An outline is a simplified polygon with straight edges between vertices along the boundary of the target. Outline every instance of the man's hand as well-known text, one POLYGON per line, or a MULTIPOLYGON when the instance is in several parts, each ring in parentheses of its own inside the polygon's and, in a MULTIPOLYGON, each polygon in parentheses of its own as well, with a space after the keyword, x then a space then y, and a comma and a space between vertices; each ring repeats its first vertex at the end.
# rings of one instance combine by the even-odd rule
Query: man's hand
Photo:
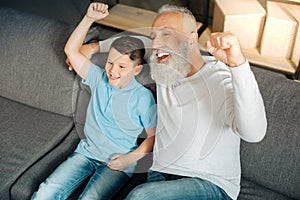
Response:
POLYGON ((91 3, 87 11, 86 16, 92 19, 96 20, 100 20, 104 18, 109 15, 108 9, 108 5, 102 3, 96 2, 95 3, 91 3))
POLYGON ((238 39, 234 34, 227 32, 219 32, 215 33, 212 33, 209 41, 207 41, 206 46, 207 50, 217 59, 225 63, 231 67, 234 67, 239 66, 245 62, 246 60, 241 50, 241 48, 238 39))

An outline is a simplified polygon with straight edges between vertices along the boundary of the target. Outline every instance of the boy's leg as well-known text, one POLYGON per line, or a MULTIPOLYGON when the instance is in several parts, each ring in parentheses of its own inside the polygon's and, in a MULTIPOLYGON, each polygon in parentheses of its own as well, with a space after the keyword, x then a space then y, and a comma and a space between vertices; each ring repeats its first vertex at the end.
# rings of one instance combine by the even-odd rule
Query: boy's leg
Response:
POLYGON ((84 199, 86 200, 95 199, 99 200, 104 199, 109 199, 127 182, 129 178, 125 173, 120 171, 114 170, 112 170, 104 164, 101 164, 98 168, 94 174, 90 179, 85 189, 81 195, 79 199, 84 199))
POLYGON ((95 171, 96 165, 93 168, 93 162, 89 160, 89 159, 82 155, 77 153, 73 153, 73 154, 69 156, 67 160, 60 165, 55 170, 43 183, 41 183, 37 192, 33 194, 32 199, 37 200, 51 200, 56 199, 54 200, 66 199, 72 192, 78 188, 87 177, 95 171))
POLYGON ((153 200, 176 199, 183 199, 196 200, 201 199, 206 200, 210 199, 212 200, 216 199, 225 200, 230 199, 228 195, 220 188, 212 183, 208 181, 197 178, 184 177, 177 179, 169 179, 168 175, 162 174, 164 173, 155 172, 150 174, 149 179, 148 177, 149 182, 136 187, 133 191, 130 192, 126 199, 127 200, 132 200, 136 199, 143 200, 153 200))

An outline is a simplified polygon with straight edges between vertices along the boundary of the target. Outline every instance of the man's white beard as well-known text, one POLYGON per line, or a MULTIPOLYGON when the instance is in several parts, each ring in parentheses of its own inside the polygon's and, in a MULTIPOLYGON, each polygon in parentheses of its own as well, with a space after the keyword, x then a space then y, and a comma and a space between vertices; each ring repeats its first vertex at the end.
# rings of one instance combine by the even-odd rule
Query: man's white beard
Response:
POLYGON ((187 76, 191 69, 190 66, 191 64, 189 60, 187 44, 185 42, 178 51, 179 52, 172 52, 168 50, 164 49, 162 50, 167 52, 170 53, 170 56, 166 63, 165 61, 164 63, 159 63, 155 51, 153 51, 150 57, 151 76, 153 80, 157 83, 164 84, 168 85, 177 80, 183 79, 183 78, 187 76))

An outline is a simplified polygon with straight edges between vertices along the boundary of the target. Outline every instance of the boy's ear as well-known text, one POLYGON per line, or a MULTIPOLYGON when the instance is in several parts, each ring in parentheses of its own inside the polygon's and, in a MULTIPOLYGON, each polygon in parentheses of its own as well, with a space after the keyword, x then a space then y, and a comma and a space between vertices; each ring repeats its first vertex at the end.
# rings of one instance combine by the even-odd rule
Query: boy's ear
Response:
POLYGON ((137 75, 142 71, 143 67, 143 66, 141 63, 139 66, 138 64, 135 68, 135 75, 137 75))

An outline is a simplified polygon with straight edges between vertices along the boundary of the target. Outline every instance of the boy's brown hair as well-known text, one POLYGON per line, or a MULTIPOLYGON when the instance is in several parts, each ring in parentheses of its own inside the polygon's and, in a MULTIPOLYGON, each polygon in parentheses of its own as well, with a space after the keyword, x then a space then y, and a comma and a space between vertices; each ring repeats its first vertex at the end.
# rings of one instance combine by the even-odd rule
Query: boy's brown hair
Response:
POLYGON ((142 64, 145 53, 145 49, 143 41, 137 38, 129 36, 122 36, 122 37, 115 39, 112 43, 110 48, 114 48, 115 49, 120 53, 124 55, 128 55, 130 59, 134 61, 138 61, 138 64, 142 64))

